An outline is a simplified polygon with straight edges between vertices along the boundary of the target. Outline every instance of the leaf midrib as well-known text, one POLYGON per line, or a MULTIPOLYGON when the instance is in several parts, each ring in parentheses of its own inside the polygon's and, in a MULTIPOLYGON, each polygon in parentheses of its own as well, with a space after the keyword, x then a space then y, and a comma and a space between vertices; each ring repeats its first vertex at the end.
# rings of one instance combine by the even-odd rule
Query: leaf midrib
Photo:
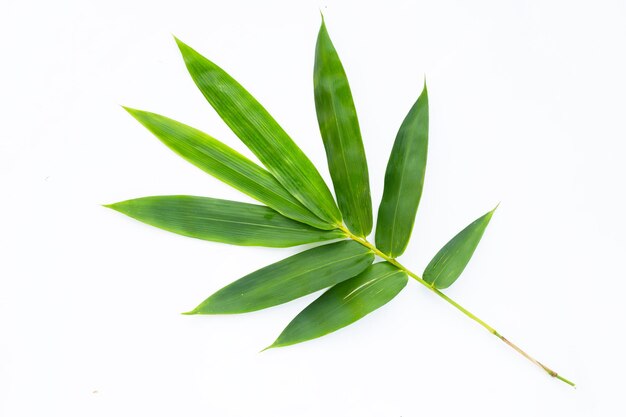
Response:
POLYGON ((328 230, 314 229, 310 230, 304 229, 298 229, 287 227, 276 226, 272 225, 257 223, 246 222, 230 220, 209 217, 203 216, 195 216, 194 219, 209 220, 219 222, 239 224, 246 225, 261 227, 279 229, 284 230, 288 230, 302 232, 318 231, 323 233, 324 232, 331 232, 334 230, 328 230))
MULTIPOLYGON (((395 239, 396 225, 398 206, 399 208, 400 199, 398 195, 396 195, 395 202, 394 214, 392 218, 392 223, 390 240, 391 246, 389 255, 394 259, 395 239)), ((405 173, 406 163, 411 145, 411 143, 408 143, 403 154, 400 174, 400 178, 398 190, 401 192, 405 173)), ((404 133, 402 138, 403 142, 405 138, 404 133)))
MULTIPOLYGON (((333 115, 334 115, 333 120, 336 128, 337 134, 338 139, 341 150, 340 151, 341 159, 343 163, 345 176, 345 183, 347 183, 349 190, 349 195, 355 197, 356 195, 353 188, 353 184, 349 177, 349 172, 347 166, 346 156, 344 151, 345 149, 341 132, 338 121, 336 115, 336 111, 334 95, 330 93, 331 99, 330 101, 333 115)), ((363 223, 360 215, 357 211, 356 215, 359 226, 359 231, 362 232, 364 224, 363 223)))
POLYGON ((344 262, 357 257, 362 257, 367 255, 371 253, 371 251, 367 251, 362 253, 339 259, 332 262, 329 262, 317 267, 305 270, 301 272, 297 272, 294 274, 287 275, 287 278, 292 279, 300 276, 306 274, 322 269, 341 262, 344 262))
POLYGON ((356 293, 361 292, 367 288, 367 287, 371 287, 378 283, 375 281, 380 281, 390 276, 402 272, 400 271, 392 271, 382 276, 372 278, 372 279, 362 284, 358 287, 352 291, 343 298, 344 302, 347 303, 351 297, 352 298, 356 297, 356 293))

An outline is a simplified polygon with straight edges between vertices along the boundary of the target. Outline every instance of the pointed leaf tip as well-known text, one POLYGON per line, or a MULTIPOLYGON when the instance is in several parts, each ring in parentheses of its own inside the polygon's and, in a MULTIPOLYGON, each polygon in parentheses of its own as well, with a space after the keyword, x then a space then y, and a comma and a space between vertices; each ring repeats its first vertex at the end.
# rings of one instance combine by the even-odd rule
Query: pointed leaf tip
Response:
POLYGON ((120 211, 119 205, 124 202, 118 202, 116 203, 102 204, 102 208, 103 207, 117 211, 120 211))
POLYGON ((198 314, 196 310, 197 309, 193 309, 193 310, 186 312, 182 312, 181 315, 196 315, 198 314))
POLYGON ((129 114, 134 118, 138 120, 139 116, 143 113, 147 113, 143 111, 138 109, 122 105, 121 107, 129 114))
POLYGON ((188 46, 185 43, 176 36, 174 35, 172 35, 176 43, 179 47, 182 46, 188 46))
POLYGON ((132 114, 132 113, 137 111, 136 109, 123 105, 120 106, 126 111, 132 114))
POLYGON ((276 347, 274 344, 272 344, 268 346, 259 351, 259 353, 262 353, 270 349, 272 349, 276 347))

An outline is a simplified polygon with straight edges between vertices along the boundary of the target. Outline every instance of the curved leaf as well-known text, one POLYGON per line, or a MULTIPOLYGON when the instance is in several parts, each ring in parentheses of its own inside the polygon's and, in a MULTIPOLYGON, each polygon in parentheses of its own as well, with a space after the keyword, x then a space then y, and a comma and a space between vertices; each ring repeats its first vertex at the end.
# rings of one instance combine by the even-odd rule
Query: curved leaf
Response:
POLYGON ((373 262, 375 256, 369 249, 354 241, 346 240, 310 249, 258 270, 236 281, 216 292, 188 314, 231 314, 255 311, 284 303, 331 286, 357 275, 373 262))
POLYGON ((379 250, 393 258, 401 255, 408 245, 422 191, 427 158, 429 117, 427 89, 424 83, 424 89, 404 120, 398 132, 386 170, 384 190, 378 214, 375 241, 379 250))
POLYGON ((270 347, 280 347, 294 344, 320 337, 349 325, 382 306, 395 297, 405 286, 408 278, 405 272, 386 262, 382 262, 373 265, 357 276, 332 287, 295 317, 270 347))
POLYGON ((447 243, 435 256, 426 267, 422 278, 427 282, 432 284, 437 288, 441 289, 446 288, 453 284, 463 271, 470 260, 486 229, 497 207, 470 224, 447 243))
POLYGON ((106 206, 150 225, 179 234, 200 239, 245 246, 285 247, 346 237, 340 230, 323 231, 287 218, 268 207, 232 201, 192 196, 152 196, 124 201, 106 206))
POLYGON ((316 215, 321 219, 332 224, 341 224, 341 215, 326 184, 313 164, 282 128, 251 94, 245 90, 239 83, 219 67, 176 38, 176 40, 188 70, 199 89, 218 114, 231 129, 259 159, 286 189, 316 215))
POLYGON ((368 236, 372 228, 372 210, 367 163, 356 111, 347 77, 339 57, 330 38, 323 20, 316 44, 314 75, 314 88, 317 117, 326 152, 329 169, 333 182, 338 204, 347 227, 355 234, 362 237, 368 236))
POLYGON ((313 214, 284 188, 270 173, 223 143, 198 130, 169 118, 153 113, 124 107, 130 114, 149 130, 167 146, 186 160, 213 176, 252 197, 288 217, 321 229, 334 229, 335 227, 321 220, 313 214))

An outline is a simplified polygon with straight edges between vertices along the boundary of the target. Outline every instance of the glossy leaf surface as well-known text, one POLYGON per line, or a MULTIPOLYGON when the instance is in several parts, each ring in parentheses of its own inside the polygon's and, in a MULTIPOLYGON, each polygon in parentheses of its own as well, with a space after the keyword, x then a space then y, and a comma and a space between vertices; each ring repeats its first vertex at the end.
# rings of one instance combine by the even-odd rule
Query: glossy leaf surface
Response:
POLYGON ((422 192, 427 159, 429 118, 427 88, 424 84, 424 89, 404 120, 397 134, 386 170, 384 190, 378 214, 376 233, 376 246, 384 253, 393 258, 401 255, 405 250, 408 244, 422 192))
POLYGON ((483 235, 484 232, 491 219, 495 209, 494 209, 474 221, 470 224, 453 238, 438 252, 425 269, 423 279, 437 288, 441 289, 446 288, 453 284, 461 274, 470 260, 483 235))
POLYGON ((235 80, 219 67, 182 42, 176 39, 188 70, 197 86, 222 119, 258 158, 287 190, 322 220, 332 224, 340 224, 341 215, 327 186, 313 164, 282 128, 251 94, 235 80))
POLYGON ((334 227, 315 216, 301 203, 286 190, 270 173, 247 158, 221 142, 198 130, 169 118, 153 113, 129 108, 125 108, 130 114, 149 130, 167 146, 186 160, 213 176, 274 209, 287 217, 300 221, 321 229, 334 229, 334 227))
POLYGON ((340 230, 325 231, 317 229, 290 219, 267 207, 239 202, 194 196, 153 196, 124 201, 107 206, 140 221, 171 232, 200 239, 237 245, 250 246, 286 247, 345 237, 340 230))
POLYGON ((372 210, 367 163, 356 111, 347 77, 339 57, 329 36, 323 21, 318 35, 315 56, 314 79, 314 91, 317 117, 326 152, 329 169, 332 179, 338 204, 347 227, 355 234, 362 237, 368 236, 372 228, 372 210))
POLYGON ((407 274, 386 261, 372 265, 357 276, 332 287, 295 317, 271 346, 276 347, 287 346, 320 337, 349 325, 382 306, 391 300, 403 289, 407 282, 407 274))
POLYGON ((369 249, 356 242, 344 240, 310 249, 258 270, 234 282, 218 291, 188 314, 229 314, 251 312, 284 303, 344 281, 360 273, 374 261, 374 255, 369 249))

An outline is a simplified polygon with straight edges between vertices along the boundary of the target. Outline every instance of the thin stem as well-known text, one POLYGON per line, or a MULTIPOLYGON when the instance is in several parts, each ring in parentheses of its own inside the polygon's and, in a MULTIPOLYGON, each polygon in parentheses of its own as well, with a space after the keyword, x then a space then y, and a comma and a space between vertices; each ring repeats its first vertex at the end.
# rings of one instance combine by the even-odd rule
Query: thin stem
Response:
POLYGON ((573 382, 561 376, 554 371, 535 359, 503 336, 491 326, 455 301, 443 293, 438 289, 411 271, 400 263, 394 258, 389 257, 364 238, 353 235, 344 225, 337 225, 348 237, 373 251, 377 255, 383 259, 404 271, 415 280, 424 286, 467 316, 479 324, 492 334, 501 340, 506 344, 547 373, 552 377, 562 381, 573 387, 576 387, 573 382))

